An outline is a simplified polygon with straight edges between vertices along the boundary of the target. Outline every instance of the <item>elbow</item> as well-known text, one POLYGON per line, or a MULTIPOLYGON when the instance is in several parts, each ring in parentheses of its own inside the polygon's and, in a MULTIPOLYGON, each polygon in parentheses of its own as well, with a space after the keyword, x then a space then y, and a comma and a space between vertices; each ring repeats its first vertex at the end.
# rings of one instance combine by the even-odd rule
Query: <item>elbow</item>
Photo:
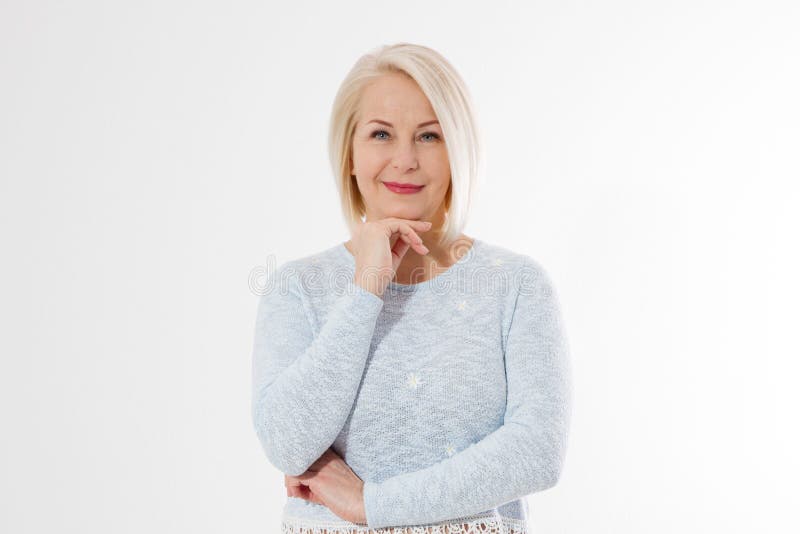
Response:
POLYGON ((540 445, 532 451, 535 459, 532 463, 533 475, 533 485, 532 492, 544 491, 553 487, 559 482, 563 472, 566 460, 568 445, 568 432, 563 426, 560 431, 550 433, 545 440, 533 440, 540 445))
POLYGON ((551 488, 557 485, 558 481, 560 480, 561 472, 560 470, 557 470, 544 479, 542 487, 539 491, 543 491, 551 488))
POLYGON ((277 469, 284 474, 292 476, 298 476, 306 472, 310 466, 312 462, 298 453, 297 449, 290 447, 286 447, 284 443, 275 439, 274 434, 267 431, 262 427, 256 429, 257 435, 263 451, 269 462, 277 469))
POLYGON ((555 486, 560 480, 564 464, 564 457, 561 455, 546 455, 544 456, 537 456, 535 460, 530 463, 527 471, 526 482, 523 489, 525 494, 531 494, 547 490, 555 486))
POLYGON ((294 449, 295 454, 290 451, 283 448, 277 443, 273 443, 271 447, 265 448, 268 460, 281 472, 286 475, 293 476, 298 476, 306 472, 315 461, 304 456, 294 449))
POLYGON ((561 478, 561 474, 563 470, 564 460, 564 456, 557 456, 550 459, 545 463, 544 475, 541 480, 537 491, 543 491, 551 488, 555 486, 561 478))
POLYGON ((286 475, 293 476, 297 476, 301 475, 307 471, 311 464, 286 455, 277 454, 273 451, 272 453, 267 453, 267 456, 272 465, 281 472, 286 475))
POLYGON ((292 476, 298 476, 306 472, 315 459, 310 459, 303 453, 303 449, 292 444, 292 439, 278 439, 281 433, 275 429, 266 416, 254 407, 253 414, 253 426, 263 451, 269 462, 282 473, 292 476))
POLYGON ((554 487, 558 482, 560 478, 560 471, 555 471, 548 470, 544 471, 539 471, 528 477, 528 482, 522 493, 527 495, 544 491, 554 487))

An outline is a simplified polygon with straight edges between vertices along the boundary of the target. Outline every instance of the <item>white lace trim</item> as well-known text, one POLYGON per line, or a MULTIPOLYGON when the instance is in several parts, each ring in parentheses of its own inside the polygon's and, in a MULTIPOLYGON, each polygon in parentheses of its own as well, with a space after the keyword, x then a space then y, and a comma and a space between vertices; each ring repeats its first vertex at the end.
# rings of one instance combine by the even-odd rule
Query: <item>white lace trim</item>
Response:
POLYGON ((529 534, 524 520, 502 516, 493 515, 469 516, 449 521, 421 526, 407 526, 372 528, 365 526, 344 525, 340 523, 330 522, 284 515, 281 526, 281 534, 450 534, 529 534))

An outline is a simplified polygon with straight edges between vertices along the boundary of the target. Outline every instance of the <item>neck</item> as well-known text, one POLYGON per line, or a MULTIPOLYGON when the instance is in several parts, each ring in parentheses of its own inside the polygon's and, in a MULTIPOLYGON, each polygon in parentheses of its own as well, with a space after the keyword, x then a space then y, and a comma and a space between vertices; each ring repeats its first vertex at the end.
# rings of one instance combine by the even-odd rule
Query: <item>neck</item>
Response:
POLYGON ((429 250, 429 254, 421 255, 411 248, 406 252, 396 272, 393 282, 404 284, 414 284, 428 280, 447 270, 470 250, 475 239, 464 234, 462 234, 450 244, 442 246, 435 243, 435 239, 425 239, 429 232, 424 232, 421 236, 429 250))

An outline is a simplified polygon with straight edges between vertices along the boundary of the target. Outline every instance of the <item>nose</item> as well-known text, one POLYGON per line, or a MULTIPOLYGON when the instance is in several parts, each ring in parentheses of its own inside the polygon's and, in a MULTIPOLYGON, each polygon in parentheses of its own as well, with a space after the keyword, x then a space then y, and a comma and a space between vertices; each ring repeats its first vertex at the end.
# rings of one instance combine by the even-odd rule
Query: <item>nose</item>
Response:
POLYGON ((396 149, 393 155, 392 162, 392 166, 404 174, 404 173, 418 169, 419 164, 416 153, 416 145, 412 142, 396 143, 396 149))

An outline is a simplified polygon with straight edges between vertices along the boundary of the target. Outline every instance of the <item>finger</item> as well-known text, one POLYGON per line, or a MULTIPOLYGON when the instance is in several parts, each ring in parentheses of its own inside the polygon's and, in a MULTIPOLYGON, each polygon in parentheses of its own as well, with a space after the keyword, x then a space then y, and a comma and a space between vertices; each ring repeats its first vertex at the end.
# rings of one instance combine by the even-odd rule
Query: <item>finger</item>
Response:
POLYGON ((284 483, 287 488, 288 488, 299 485, 299 481, 294 477, 293 476, 285 475, 284 479, 284 483))
POLYGON ((415 251, 422 255, 427 254, 429 251, 417 236, 411 235, 401 235, 397 241, 404 243, 409 247, 413 247, 415 251))
POLYGON ((410 247, 410 245, 406 241, 402 239, 398 239, 394 247, 392 247, 392 253, 395 258, 395 261, 398 262, 402 259, 410 247))
POLYGON ((404 222, 413 226, 416 230, 420 231, 424 231, 429 230, 432 226, 432 221, 425 221, 410 219, 400 219, 400 221, 404 222))
POLYGON ((425 225, 425 221, 417 221, 405 219, 391 218, 386 218, 376 222, 374 227, 382 230, 390 241, 390 249, 392 249, 398 239, 402 239, 411 245, 419 254, 424 255, 430 251, 422 244, 422 240, 411 225, 425 225), (400 237, 395 237, 398 233, 400 237))
POLYGON ((288 497, 289 496, 302 498, 304 495, 304 489, 308 487, 302 484, 299 480, 292 476, 286 475, 285 478, 285 484, 288 497))
POLYGON ((324 504, 313 493, 310 486, 302 483, 295 477, 286 475, 286 484, 287 496, 305 499, 306 500, 312 500, 312 497, 316 499, 314 502, 319 502, 320 504, 324 504))
POLYGON ((323 505, 325 504, 309 487, 308 496, 307 494, 308 500, 309 500, 315 503, 323 505))
POLYGON ((414 248, 419 254, 427 254, 429 251, 418 234, 407 224, 402 224, 399 231, 401 238, 414 248))
POLYGON ((310 485, 302 484, 293 485, 287 486, 287 495, 293 497, 299 498, 310 501, 315 502, 319 504, 325 504, 312 490, 310 485))
POLYGON ((313 494, 310 488, 306 486, 302 486, 296 490, 296 497, 306 500, 312 500, 312 496, 313 494))
POLYGON ((432 223, 429 221, 420 221, 409 219, 403 219, 391 217, 378 221, 383 223, 386 230, 392 232, 392 233, 399 232, 402 226, 411 227, 418 231, 427 231, 432 227, 432 223))

